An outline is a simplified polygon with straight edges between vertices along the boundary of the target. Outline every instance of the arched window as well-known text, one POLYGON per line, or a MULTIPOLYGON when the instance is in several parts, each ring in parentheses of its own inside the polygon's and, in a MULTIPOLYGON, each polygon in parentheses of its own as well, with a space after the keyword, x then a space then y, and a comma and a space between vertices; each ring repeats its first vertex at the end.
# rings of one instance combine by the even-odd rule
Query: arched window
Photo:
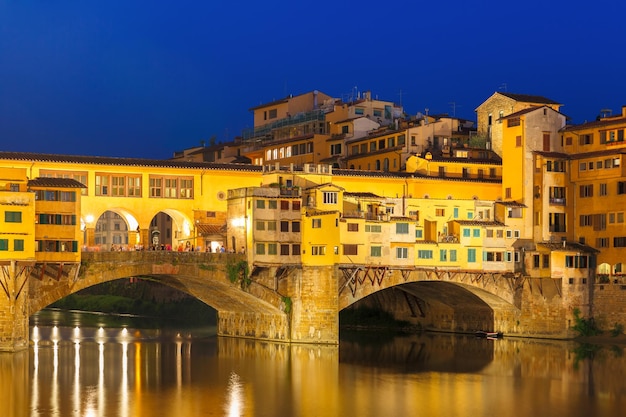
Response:
POLYGON ((380 160, 376 160, 375 168, 376 170, 380 170, 381 169, 381 165, 380 160))

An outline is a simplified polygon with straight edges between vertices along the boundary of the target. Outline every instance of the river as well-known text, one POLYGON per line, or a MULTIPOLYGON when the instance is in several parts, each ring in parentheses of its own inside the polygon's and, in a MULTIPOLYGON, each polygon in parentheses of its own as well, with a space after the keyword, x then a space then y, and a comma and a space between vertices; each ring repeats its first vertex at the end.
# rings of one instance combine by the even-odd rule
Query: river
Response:
POLYGON ((211 416, 359 416, 505 416, 523 417, 626 416, 626 361, 623 347, 607 346, 585 347, 573 342, 510 338, 494 340, 451 334, 390 335, 383 332, 342 332, 340 346, 294 345, 217 337, 214 328, 188 328, 132 318, 45 311, 31 317, 31 348, 25 352, 0 354, 0 416, 100 416, 104 417, 211 416))

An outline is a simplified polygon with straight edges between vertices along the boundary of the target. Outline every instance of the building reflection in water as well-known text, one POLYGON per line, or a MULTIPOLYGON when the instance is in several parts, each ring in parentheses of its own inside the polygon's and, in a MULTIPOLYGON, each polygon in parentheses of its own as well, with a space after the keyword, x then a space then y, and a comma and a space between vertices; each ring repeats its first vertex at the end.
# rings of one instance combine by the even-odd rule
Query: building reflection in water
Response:
POLYGON ((601 361, 587 362, 588 366, 575 366, 571 345, 546 341, 529 341, 509 339, 493 342, 471 337, 418 335, 383 340, 379 335, 374 344, 356 338, 343 340, 340 346, 293 345, 214 337, 198 338, 159 331, 95 328, 34 326, 31 334, 30 367, 27 355, 0 356, 0 386, 14 389, 12 401, 0 401, 0 416, 62 416, 151 417, 163 415, 190 416, 202 415, 253 416, 259 413, 277 416, 359 415, 363 417, 377 415, 488 415, 494 406, 504 409, 515 404, 516 416, 533 417, 536 398, 546 407, 544 414, 557 417, 597 413, 601 409, 603 416, 620 415, 626 405, 626 388, 623 382, 626 368, 623 357, 605 354, 601 361))

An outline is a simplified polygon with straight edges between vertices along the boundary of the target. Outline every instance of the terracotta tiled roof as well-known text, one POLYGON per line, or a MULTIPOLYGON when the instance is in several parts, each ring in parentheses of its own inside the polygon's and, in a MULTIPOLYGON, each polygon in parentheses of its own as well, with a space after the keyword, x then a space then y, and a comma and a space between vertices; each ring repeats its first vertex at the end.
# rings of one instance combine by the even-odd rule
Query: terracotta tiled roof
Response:
POLYGON ((572 251, 587 253, 599 253, 600 251, 596 249, 586 245, 575 242, 567 242, 543 242, 537 243, 537 246, 541 246, 549 249, 553 251, 561 251, 574 252, 572 251))
POLYGON ((497 221, 491 220, 482 220, 478 219, 466 220, 459 220, 457 219, 453 221, 461 225, 472 226, 502 227, 506 225, 502 223, 497 221))
POLYGON ((226 226, 224 225, 202 224, 199 224, 198 223, 197 228, 198 233, 202 236, 212 235, 216 235, 225 234, 226 232, 226 226))
POLYGON ((175 160, 162 160, 131 158, 90 156, 84 156, 53 154, 46 154, 22 152, 4 152, 0 151, 0 160, 40 161, 85 164, 108 165, 158 167, 210 169, 215 169, 245 171, 262 171, 262 167, 253 165, 200 162, 194 162, 175 160))
POLYGON ((525 208, 528 207, 524 204, 520 202, 514 201, 496 201, 496 204, 500 204, 509 207, 521 207, 525 208))
POLYGON ((592 121, 577 125, 573 125, 564 127, 561 131, 563 132, 576 131, 586 129, 609 127, 613 125, 620 124, 626 124, 626 117, 616 116, 618 117, 610 117, 592 121))
POLYGON ((78 181, 73 179, 65 178, 58 178, 38 177, 38 178, 30 180, 27 182, 28 187, 38 187, 61 188, 86 188, 86 186, 78 181))
POLYGON ((371 198, 380 199, 384 197, 382 197, 370 192, 344 192, 344 197, 366 198, 371 198))
POLYGON ((533 107, 526 108, 502 117, 498 120, 502 120, 507 119, 518 117, 535 111, 540 109, 547 108, 557 113, 561 114, 563 114, 559 112, 554 110, 550 107, 546 106, 531 106, 533 107))
POLYGON ((500 94, 510 98, 519 102, 531 103, 554 104, 562 104, 560 103, 542 96, 531 95, 521 94, 517 94, 505 92, 499 92, 500 94))

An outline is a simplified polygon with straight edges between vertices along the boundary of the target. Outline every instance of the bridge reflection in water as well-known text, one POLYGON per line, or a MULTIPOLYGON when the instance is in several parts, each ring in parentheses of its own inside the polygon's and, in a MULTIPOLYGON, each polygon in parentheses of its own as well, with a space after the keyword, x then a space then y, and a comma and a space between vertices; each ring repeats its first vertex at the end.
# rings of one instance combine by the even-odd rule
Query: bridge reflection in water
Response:
POLYGON ((166 330, 120 329, 43 326, 31 329, 32 346, 29 351, 0 355, 0 385, 3 395, 0 405, 0 415, 19 417, 33 415, 45 416, 60 415, 140 417, 144 416, 255 415, 290 416, 470 415, 481 416, 494 415, 494 409, 507 410, 520 417, 547 415, 559 417, 584 415, 621 416, 626 405, 626 390, 622 376, 626 371, 626 361, 613 349, 598 350, 594 360, 577 357, 574 343, 536 340, 506 339, 494 341, 450 334, 427 334, 398 337, 377 334, 373 341, 361 334, 346 334, 339 346, 287 344, 199 335, 187 330, 166 330))

